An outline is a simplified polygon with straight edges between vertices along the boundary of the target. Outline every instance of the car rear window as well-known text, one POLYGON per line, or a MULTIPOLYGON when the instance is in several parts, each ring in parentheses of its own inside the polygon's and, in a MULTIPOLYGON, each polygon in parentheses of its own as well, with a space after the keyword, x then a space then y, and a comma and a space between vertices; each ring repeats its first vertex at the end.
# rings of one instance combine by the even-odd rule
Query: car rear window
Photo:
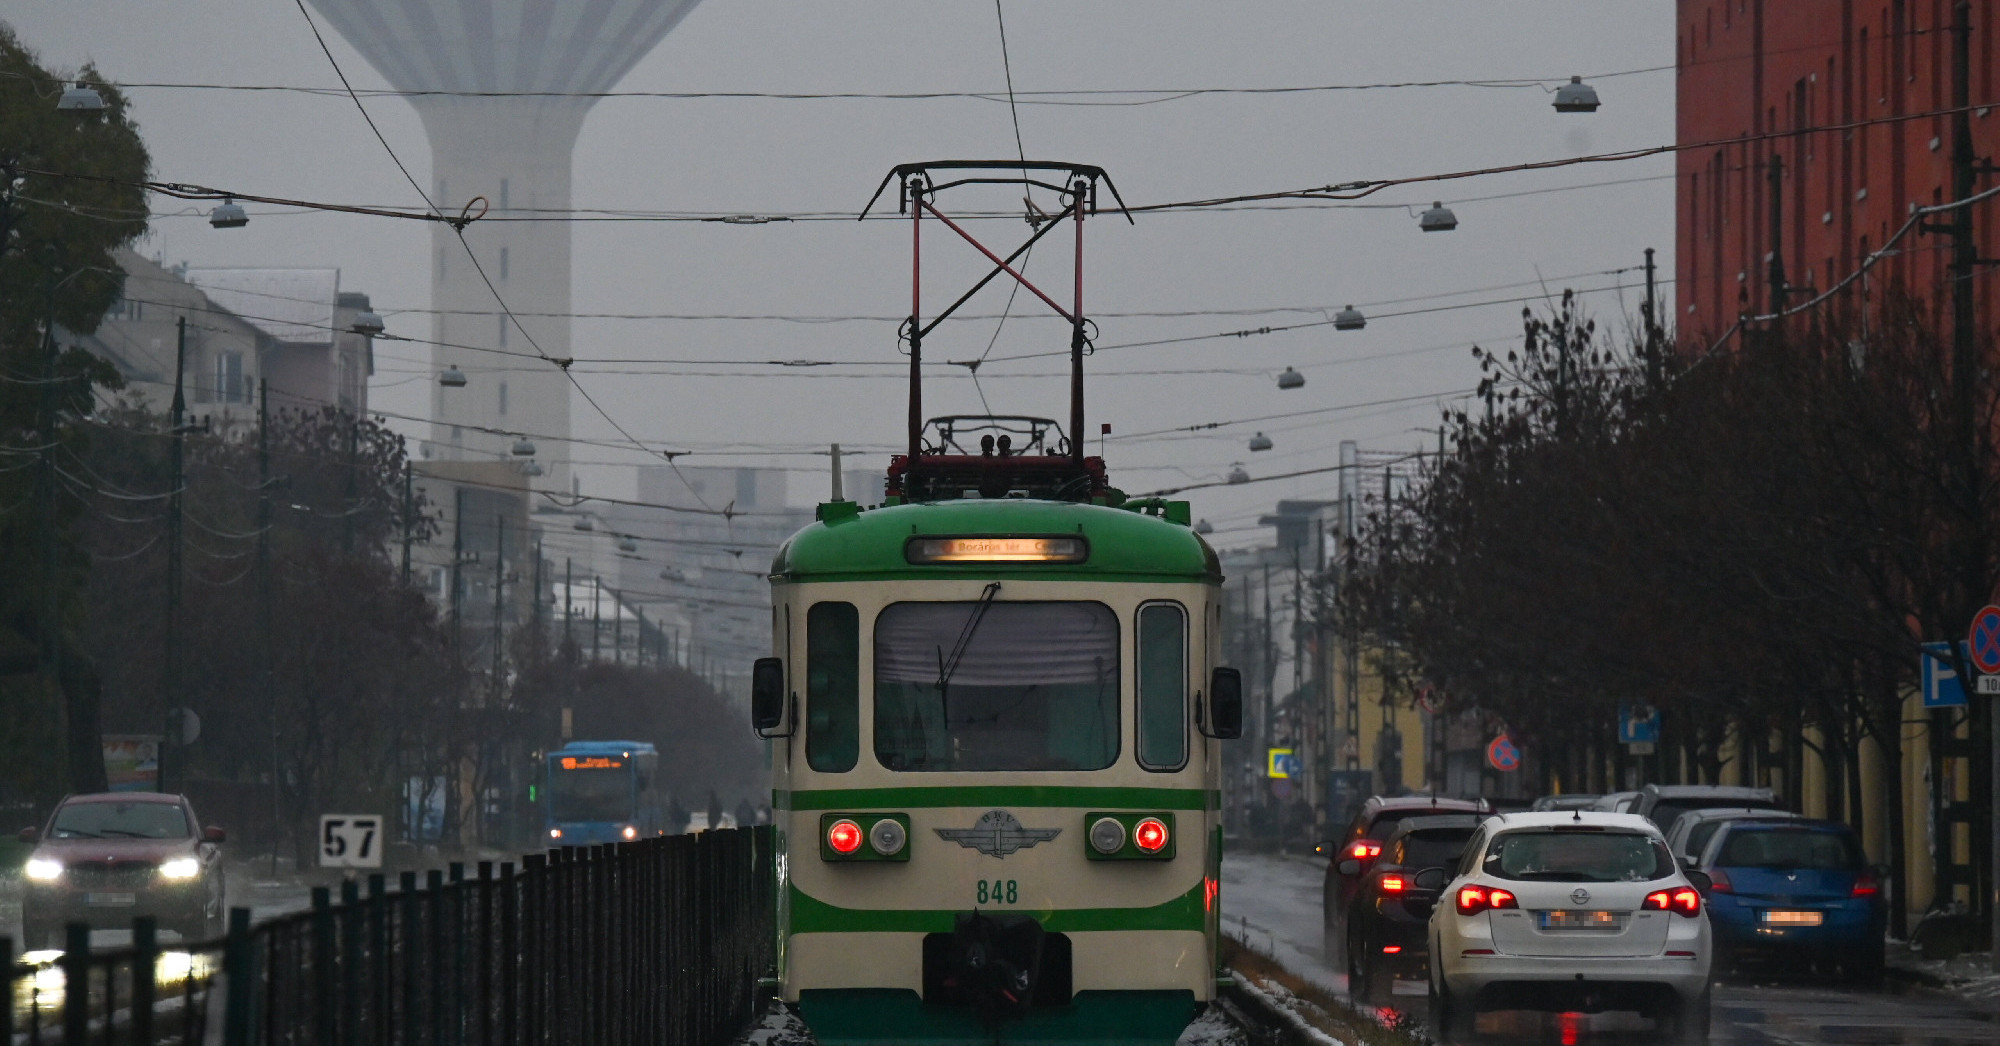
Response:
POLYGON ((1403 840, 1403 852, 1398 863, 1405 867, 1418 869, 1449 866, 1455 863, 1474 830, 1470 827, 1458 829, 1433 829, 1410 833, 1403 840))
POLYGON ((1651 820, 1664 831, 1669 830, 1682 815, 1693 810, 1714 809, 1782 809, 1778 804, 1757 799, 1718 799, 1711 800, 1695 799, 1666 800, 1655 805, 1649 815, 1651 820))
POLYGON ((1728 836, 1716 863, 1723 867, 1790 869, 1855 869, 1865 864, 1859 845, 1851 833, 1828 829, 1776 828, 1739 829, 1728 836))
POLYGON ((1502 878, 1526 881, 1592 882, 1647 881, 1667 877, 1675 868, 1663 845, 1646 835, 1629 832, 1570 830, 1525 831, 1506 832, 1495 837, 1484 857, 1483 872, 1502 878))
POLYGON ((152 802, 89 802, 68 804, 58 809, 49 836, 56 839, 91 838, 138 838, 161 839, 186 838, 191 834, 188 820, 179 804, 152 802))

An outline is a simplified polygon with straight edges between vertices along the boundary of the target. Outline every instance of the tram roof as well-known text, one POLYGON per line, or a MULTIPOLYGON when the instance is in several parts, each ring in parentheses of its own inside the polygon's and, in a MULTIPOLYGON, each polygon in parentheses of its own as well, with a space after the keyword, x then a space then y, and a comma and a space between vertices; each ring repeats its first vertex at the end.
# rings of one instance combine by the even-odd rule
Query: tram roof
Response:
MULTIPOLYGON (((773 581, 821 581, 968 578, 1182 582, 1221 582, 1221 565, 1213 549, 1184 522, 1128 507, 1026 499, 966 499, 895 505, 863 510, 842 501, 821 506, 818 520, 795 534, 779 549, 770 571, 773 581), (1087 559, 1076 563, 987 562, 912 564, 905 554, 911 537, 1073 536, 1087 539, 1087 559)), ((1184 508, 1174 514, 1185 519, 1184 508)))

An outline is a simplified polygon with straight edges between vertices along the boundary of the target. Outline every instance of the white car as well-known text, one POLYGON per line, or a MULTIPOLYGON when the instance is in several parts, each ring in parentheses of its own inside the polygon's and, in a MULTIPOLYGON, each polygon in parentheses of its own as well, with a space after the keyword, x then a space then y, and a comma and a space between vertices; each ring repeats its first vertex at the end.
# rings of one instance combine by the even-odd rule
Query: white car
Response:
POLYGON ((1705 876, 1679 868, 1657 828, 1642 816, 1592 811, 1509 813, 1483 821, 1453 869, 1430 919, 1430 1022, 1433 1039, 1444 1042, 1469 1038, 1481 1010, 1637 1011, 1651 1018, 1670 1042, 1705 1042, 1709 1028, 1712 942, 1704 895, 1705 876))

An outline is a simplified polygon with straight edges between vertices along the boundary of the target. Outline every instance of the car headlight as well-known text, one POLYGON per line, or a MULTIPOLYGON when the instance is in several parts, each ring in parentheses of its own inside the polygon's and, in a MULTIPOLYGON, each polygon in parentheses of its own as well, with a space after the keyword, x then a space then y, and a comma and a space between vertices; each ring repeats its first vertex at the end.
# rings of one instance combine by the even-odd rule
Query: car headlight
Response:
POLYGON ((52 860, 40 858, 31 858, 26 862, 24 870, 28 878, 35 881, 45 882, 52 881, 60 877, 63 869, 59 862, 52 860))
POLYGON ((159 873, 164 878, 172 880, 182 880, 194 878, 200 873, 200 863, 195 857, 181 857, 168 860, 159 865, 159 873))

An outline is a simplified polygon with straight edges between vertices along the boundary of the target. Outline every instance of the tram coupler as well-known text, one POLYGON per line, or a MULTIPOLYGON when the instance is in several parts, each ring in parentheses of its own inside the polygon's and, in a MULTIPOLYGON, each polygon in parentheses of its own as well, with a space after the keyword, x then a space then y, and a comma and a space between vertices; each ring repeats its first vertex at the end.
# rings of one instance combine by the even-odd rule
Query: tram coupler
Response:
POLYGON ((1041 971, 1045 933, 1040 921, 1026 914, 990 914, 976 911, 956 914, 954 929, 948 941, 944 975, 939 986, 946 1001, 972 1006, 982 1019, 990 1022, 1021 1014, 1033 1000, 1041 971))

